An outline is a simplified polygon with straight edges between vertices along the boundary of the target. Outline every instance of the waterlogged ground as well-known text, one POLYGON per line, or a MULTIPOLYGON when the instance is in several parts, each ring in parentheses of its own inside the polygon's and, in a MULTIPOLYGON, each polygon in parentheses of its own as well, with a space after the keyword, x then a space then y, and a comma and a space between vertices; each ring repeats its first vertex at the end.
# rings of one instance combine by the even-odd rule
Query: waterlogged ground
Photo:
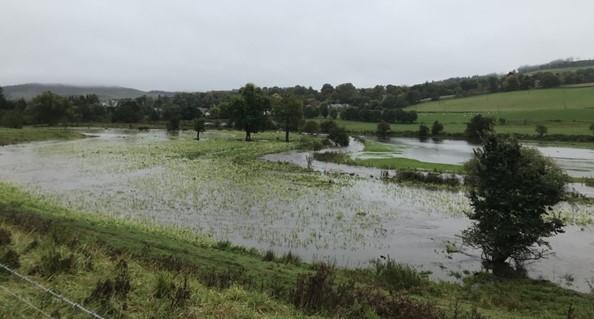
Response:
MULTIPOLYGON (((469 208, 464 194, 446 191, 433 191, 384 183, 370 176, 378 173, 372 169, 361 168, 355 176, 307 172, 296 165, 276 163, 284 161, 305 165, 305 153, 290 151, 298 145, 275 141, 281 134, 258 134, 256 143, 241 142, 241 134, 223 131, 207 133, 200 142, 193 141, 190 132, 172 136, 158 130, 143 132, 120 130, 97 130, 91 133, 97 137, 77 141, 43 142, 0 147, 0 181, 14 183, 45 198, 74 209, 147 222, 178 226, 209 235, 218 240, 229 240, 237 244, 284 253, 290 250, 308 260, 324 260, 351 267, 365 266, 372 259, 388 255, 403 263, 411 264, 430 272, 434 278, 452 279, 454 274, 480 269, 480 258, 476 251, 465 249, 463 253, 448 254, 461 242, 457 236, 469 223, 463 212, 469 208), (270 161, 257 159, 264 154, 275 154, 264 157, 270 161)), ((594 231, 590 225, 594 216, 594 207, 563 204, 555 209, 574 225, 551 241, 556 255, 529 266, 531 275, 546 278, 580 290, 588 289, 587 280, 594 280, 594 231)), ((340 170, 335 164, 313 162, 317 171, 340 170)))
MULTIPOLYGON (((382 144, 392 146, 393 152, 353 152, 354 158, 375 158, 398 157, 412 159, 430 163, 451 164, 462 164, 469 160, 473 155, 473 150, 476 146, 461 140, 439 140, 427 139, 423 141, 415 138, 392 138, 382 144)), ((525 143, 525 145, 538 149, 542 154, 551 158, 572 177, 594 177, 594 149, 555 146, 542 144, 525 143)))

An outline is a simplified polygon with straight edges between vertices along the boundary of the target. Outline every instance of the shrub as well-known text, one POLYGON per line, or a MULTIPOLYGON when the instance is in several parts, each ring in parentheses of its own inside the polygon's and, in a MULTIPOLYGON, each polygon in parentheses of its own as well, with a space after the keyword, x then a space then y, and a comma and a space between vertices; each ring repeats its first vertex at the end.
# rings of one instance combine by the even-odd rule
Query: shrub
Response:
POLYGON ((310 134, 318 133, 320 130, 320 126, 317 121, 309 120, 311 121, 306 121, 302 129, 303 131, 304 132, 310 134))
POLYGON ((42 255, 40 262, 32 271, 34 273, 38 273, 45 277, 50 277, 56 274, 63 273, 68 273, 72 271, 75 267, 75 258, 73 254, 67 255, 69 256, 64 256, 53 247, 47 251, 46 254, 42 255))
POLYGON ((384 121, 382 121, 378 123, 376 131, 376 136, 381 139, 385 139, 386 138, 390 135, 391 131, 391 129, 390 124, 384 121))
MULTIPOLYGON (((10 268, 15 269, 19 268, 20 266, 20 258, 19 254, 15 251, 11 249, 6 249, 4 253, 0 256, 0 262, 10 268)), ((0 272, 4 271, 3 268, 0 272)))
POLYGON ((330 132, 338 127, 335 121, 331 120, 327 120, 320 123, 320 131, 324 133, 330 133, 330 132))
POLYGON ((441 134, 442 133, 444 129, 444 125, 438 121, 434 121, 434 122, 431 129, 431 135, 433 136, 437 136, 441 134))
POLYGON ((543 137, 547 134, 548 130, 546 126, 542 125, 537 125, 535 129, 536 132, 539 137, 543 137))
POLYGON ((274 261, 275 259, 275 255, 273 251, 269 250, 264 254, 263 259, 265 261, 274 261))
POLYGON ((484 117, 480 114, 473 117, 469 123, 468 122, 465 131, 465 135, 468 140, 472 142, 480 142, 480 140, 484 138, 488 135, 493 132, 494 120, 488 117, 484 117))
POLYGON ((11 233, 7 230, 3 228, 0 228, 0 247, 3 246, 10 245, 12 241, 11 238, 11 233))
POLYGON ((344 147, 348 146, 350 142, 349 137, 344 128, 340 127, 338 127, 331 130, 328 135, 328 139, 335 143, 336 145, 344 147))
POLYGON ((420 137, 418 138, 425 139, 429 136, 429 129, 426 125, 422 124, 419 127, 419 133, 418 131, 419 136, 420 137))

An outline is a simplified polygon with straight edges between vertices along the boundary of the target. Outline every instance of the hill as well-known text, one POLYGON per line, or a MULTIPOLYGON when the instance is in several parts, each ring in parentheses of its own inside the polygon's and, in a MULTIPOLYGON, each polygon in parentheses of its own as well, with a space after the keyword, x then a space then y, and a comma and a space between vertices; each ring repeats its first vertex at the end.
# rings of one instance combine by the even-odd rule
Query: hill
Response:
POLYGON ((568 72, 577 71, 575 70, 590 68, 594 68, 594 60, 580 60, 576 61, 572 59, 567 59, 565 60, 561 59, 538 65, 524 66, 518 67, 518 72, 527 74, 531 74, 539 72, 551 72, 555 73, 568 72))
POLYGON ((81 86, 58 84, 29 83, 2 87, 3 91, 8 99, 18 99, 23 98, 28 100, 45 91, 51 91, 56 94, 64 96, 71 96, 91 94, 96 94, 101 100, 105 100, 127 98, 135 98, 144 95, 156 96, 159 95, 171 95, 174 93, 162 91, 152 91, 148 92, 136 89, 116 86, 81 86))

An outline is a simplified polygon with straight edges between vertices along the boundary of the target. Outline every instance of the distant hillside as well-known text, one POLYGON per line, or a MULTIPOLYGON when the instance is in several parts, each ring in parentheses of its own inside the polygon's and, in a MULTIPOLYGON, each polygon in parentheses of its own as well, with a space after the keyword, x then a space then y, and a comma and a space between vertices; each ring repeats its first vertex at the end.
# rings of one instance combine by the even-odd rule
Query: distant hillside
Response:
POLYGON ((31 83, 29 84, 22 84, 2 87, 5 96, 9 99, 18 99, 23 98, 28 100, 45 91, 49 91, 62 96, 72 96, 90 94, 95 94, 102 100, 129 98, 135 98, 144 95, 154 96, 161 95, 172 95, 175 93, 162 91, 153 91, 147 92, 140 90, 129 88, 113 86, 80 86, 57 84, 47 84, 31 83))
POLYGON ((565 59, 567 60, 560 59, 545 64, 537 65, 526 66, 522 66, 518 68, 518 72, 523 73, 548 72, 568 72, 588 68, 594 68, 594 60, 580 60, 576 61, 572 59, 565 59))

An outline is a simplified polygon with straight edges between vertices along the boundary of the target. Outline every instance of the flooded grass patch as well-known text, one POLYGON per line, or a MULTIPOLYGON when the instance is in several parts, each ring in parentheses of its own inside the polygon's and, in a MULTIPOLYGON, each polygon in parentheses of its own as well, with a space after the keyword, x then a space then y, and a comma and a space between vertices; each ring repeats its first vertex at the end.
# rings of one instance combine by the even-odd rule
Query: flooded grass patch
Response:
POLYGON ((76 131, 64 128, 41 128, 27 127, 19 129, 5 128, 0 128, 0 146, 14 144, 31 142, 35 141, 56 140, 68 140, 84 138, 84 135, 76 131))

